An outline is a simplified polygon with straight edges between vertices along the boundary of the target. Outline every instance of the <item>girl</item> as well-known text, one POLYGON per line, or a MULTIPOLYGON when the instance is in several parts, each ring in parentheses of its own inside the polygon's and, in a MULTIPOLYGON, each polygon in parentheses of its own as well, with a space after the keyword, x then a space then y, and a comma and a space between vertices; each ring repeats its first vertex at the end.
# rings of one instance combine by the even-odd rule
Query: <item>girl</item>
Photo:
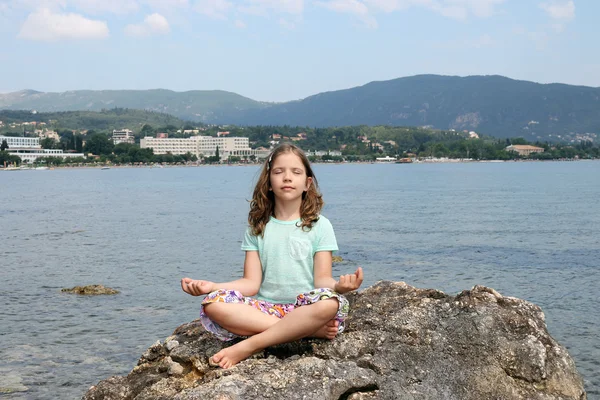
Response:
POLYGON ((363 280, 363 270, 359 267, 354 274, 342 275, 337 282, 332 276, 332 251, 338 250, 336 239, 330 222, 319 214, 323 204, 316 179, 306 156, 298 147, 290 144, 283 144, 275 148, 264 164, 254 192, 249 214, 249 224, 241 248, 246 251, 243 278, 231 282, 221 283, 183 278, 181 284, 183 291, 194 296, 207 295, 202 304, 200 319, 205 328, 222 340, 231 340, 237 337, 249 337, 232 346, 222 349, 208 360, 224 368, 229 368, 253 354, 270 346, 309 337, 332 339, 344 329, 344 322, 349 310, 348 302, 342 294, 359 288, 363 280))

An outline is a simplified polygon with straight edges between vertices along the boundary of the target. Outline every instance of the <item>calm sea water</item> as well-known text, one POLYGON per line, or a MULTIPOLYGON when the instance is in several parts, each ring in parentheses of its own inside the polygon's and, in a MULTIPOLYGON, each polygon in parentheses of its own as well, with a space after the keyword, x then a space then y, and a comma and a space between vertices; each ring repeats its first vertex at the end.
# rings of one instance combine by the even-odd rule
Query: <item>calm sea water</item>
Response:
MULTIPOLYGON (((222 281, 240 276, 243 256, 240 246, 257 166, 146 169, 74 170, 0 172, 0 387, 22 391, 4 396, 10 399, 78 399, 90 386, 107 377, 129 373, 143 351, 157 340, 163 340, 179 325, 197 317, 199 300, 181 292, 178 280, 184 276, 222 281), (99 283, 122 291, 116 296, 80 297, 61 293, 60 288, 99 283)), ((493 287, 504 295, 526 299, 543 307, 551 334, 569 350, 585 380, 589 398, 600 398, 600 322, 598 284, 600 280, 600 162, 496 163, 385 165, 315 165, 326 204, 323 213, 333 222, 344 263, 334 265, 336 274, 351 272, 360 264, 366 270, 366 286, 382 279, 402 280, 417 287, 435 288, 453 294, 477 284, 493 287)))

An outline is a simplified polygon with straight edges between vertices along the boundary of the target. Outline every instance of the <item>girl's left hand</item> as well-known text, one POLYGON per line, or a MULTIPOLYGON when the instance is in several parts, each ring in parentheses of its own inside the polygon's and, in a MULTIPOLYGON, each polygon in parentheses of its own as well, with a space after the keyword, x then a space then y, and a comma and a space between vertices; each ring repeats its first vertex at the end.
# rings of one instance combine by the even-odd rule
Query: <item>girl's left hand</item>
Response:
POLYGON ((358 267, 354 274, 342 275, 339 280, 336 284, 334 290, 339 293, 345 293, 354 290, 358 289, 361 285, 364 277, 362 267, 358 267))

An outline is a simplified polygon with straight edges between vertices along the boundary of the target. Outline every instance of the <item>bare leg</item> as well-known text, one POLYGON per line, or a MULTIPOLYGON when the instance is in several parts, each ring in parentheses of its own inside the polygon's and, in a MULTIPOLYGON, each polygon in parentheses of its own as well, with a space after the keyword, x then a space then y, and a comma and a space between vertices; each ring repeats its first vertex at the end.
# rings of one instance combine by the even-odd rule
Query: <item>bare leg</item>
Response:
POLYGON ((253 336, 234 345, 223 349, 213 356, 212 360, 217 363, 223 368, 228 368, 236 364, 240 361, 265 348, 273 345, 290 342, 313 334, 333 319, 338 309, 338 303, 337 299, 326 299, 313 304, 300 307, 292 311, 276 323, 264 331, 253 336))
POLYGON ((279 321, 278 317, 266 314, 255 308, 249 305, 240 303, 229 303, 217 302, 204 305, 204 311, 209 318, 228 331, 241 336, 250 336, 264 331, 279 321))

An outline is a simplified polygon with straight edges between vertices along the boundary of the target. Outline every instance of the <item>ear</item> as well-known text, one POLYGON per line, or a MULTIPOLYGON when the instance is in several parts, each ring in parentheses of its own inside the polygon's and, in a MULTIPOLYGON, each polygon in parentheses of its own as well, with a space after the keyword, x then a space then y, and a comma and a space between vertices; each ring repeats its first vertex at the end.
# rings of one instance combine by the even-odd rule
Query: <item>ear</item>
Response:
POLYGON ((306 184, 306 190, 307 192, 309 188, 313 181, 312 177, 307 177, 306 184))

